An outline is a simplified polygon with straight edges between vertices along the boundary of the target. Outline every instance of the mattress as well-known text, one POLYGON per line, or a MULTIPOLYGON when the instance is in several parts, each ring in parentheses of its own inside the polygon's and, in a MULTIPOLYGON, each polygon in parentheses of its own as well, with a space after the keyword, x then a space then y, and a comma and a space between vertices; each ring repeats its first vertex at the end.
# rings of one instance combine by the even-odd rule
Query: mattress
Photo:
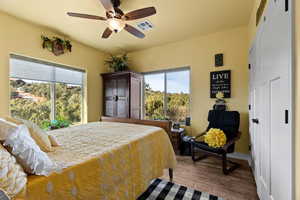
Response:
POLYGON ((82 199, 86 200, 101 199, 112 199, 133 200, 146 190, 151 180, 159 177, 163 175, 163 170, 169 168, 174 168, 176 164, 176 160, 174 152, 168 136, 164 130, 156 127, 130 124, 109 122, 96 122, 48 132, 57 138, 61 145, 55 148, 54 152, 48 153, 49 157, 63 167, 62 171, 58 173, 54 173, 47 177, 30 175, 28 180, 25 199, 32 200, 43 200, 82 199))

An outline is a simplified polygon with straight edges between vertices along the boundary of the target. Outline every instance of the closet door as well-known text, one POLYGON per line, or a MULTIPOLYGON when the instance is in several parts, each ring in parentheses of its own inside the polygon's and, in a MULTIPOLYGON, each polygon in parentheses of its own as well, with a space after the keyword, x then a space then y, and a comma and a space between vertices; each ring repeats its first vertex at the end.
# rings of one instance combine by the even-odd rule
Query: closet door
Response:
POLYGON ((251 168, 252 168, 255 179, 256 180, 258 180, 258 173, 259 169, 258 168, 259 164, 259 160, 258 156, 259 148, 258 132, 257 127, 258 129, 258 124, 253 122, 256 118, 258 114, 259 109, 258 109, 257 105, 259 105, 257 98, 259 96, 257 95, 258 89, 256 88, 255 81, 255 72, 257 68, 256 62, 256 49, 255 44, 250 51, 249 60, 250 65, 249 66, 250 73, 249 96, 249 131, 250 135, 251 155, 252 159, 251 168))
POLYGON ((256 142, 258 146, 258 154, 259 152, 258 159, 258 179, 259 195, 262 200, 268 200, 269 198, 271 182, 270 177, 270 172, 271 168, 270 161, 270 135, 269 118, 270 114, 269 103, 269 92, 268 94, 269 87, 268 82, 265 82, 257 86, 256 91, 256 116, 259 122, 256 125, 256 142))
POLYGON ((292 66, 292 24, 291 9, 290 7, 292 4, 291 0, 277 0, 275 1, 270 1, 272 12, 270 20, 269 33, 268 35, 269 41, 267 50, 269 53, 265 64, 266 68, 266 72, 270 71, 268 78, 269 84, 270 106, 270 130, 271 136, 270 140, 271 144, 271 167, 270 176, 271 180, 270 195, 270 199, 275 200, 292 200, 293 196, 292 171, 293 167, 292 162, 292 156, 293 148, 291 123, 292 99, 292 80, 291 76, 292 66))
POLYGON ((292 139, 291 121, 292 117, 291 111, 292 101, 292 80, 291 76, 292 66, 292 40, 291 27, 292 23, 290 9, 291 2, 288 0, 269 1, 268 8, 265 13, 265 20, 261 22, 255 44, 256 52, 254 59, 256 63, 251 84, 253 86, 250 92, 254 110, 250 115, 253 119, 250 128, 254 135, 252 139, 255 147, 254 153, 255 173, 257 184, 259 197, 263 200, 293 200, 292 168, 292 150, 293 146, 292 139))

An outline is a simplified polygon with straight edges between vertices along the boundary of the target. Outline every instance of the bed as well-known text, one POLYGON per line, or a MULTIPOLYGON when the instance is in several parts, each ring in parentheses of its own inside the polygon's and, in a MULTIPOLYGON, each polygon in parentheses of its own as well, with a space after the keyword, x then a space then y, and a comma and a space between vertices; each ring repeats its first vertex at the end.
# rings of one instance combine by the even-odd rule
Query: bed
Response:
POLYGON ((176 164, 176 160, 174 152, 167 133, 164 129, 157 127, 147 125, 155 125, 163 127, 159 124, 149 121, 129 120, 110 118, 102 118, 102 122, 96 122, 53 131, 49 132, 56 137, 61 144, 61 146, 55 148, 53 152, 48 153, 49 157, 63 167, 62 171, 58 173, 53 173, 49 177, 29 175, 26 191, 26 196, 21 198, 31 200, 56 200, 67 199, 111 199, 134 200, 146 190, 151 180, 163 176, 163 169, 173 169, 176 164))

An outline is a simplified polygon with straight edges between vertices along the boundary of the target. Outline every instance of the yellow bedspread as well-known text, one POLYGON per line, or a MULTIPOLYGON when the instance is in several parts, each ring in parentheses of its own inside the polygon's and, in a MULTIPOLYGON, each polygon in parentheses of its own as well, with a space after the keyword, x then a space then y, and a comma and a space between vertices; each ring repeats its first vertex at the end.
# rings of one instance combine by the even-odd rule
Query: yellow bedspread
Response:
POLYGON ((48 153, 51 159, 67 167, 60 174, 54 173, 48 177, 34 176, 29 176, 28 181, 26 199, 31 200, 70 200, 75 199, 92 200, 97 199, 110 200, 134 200, 147 189, 150 180, 159 177, 163 175, 163 169, 175 167, 176 161, 173 149, 167 134, 162 129, 154 127, 129 124, 106 122, 96 122, 50 132, 56 136, 62 146, 56 148, 54 152, 48 153))

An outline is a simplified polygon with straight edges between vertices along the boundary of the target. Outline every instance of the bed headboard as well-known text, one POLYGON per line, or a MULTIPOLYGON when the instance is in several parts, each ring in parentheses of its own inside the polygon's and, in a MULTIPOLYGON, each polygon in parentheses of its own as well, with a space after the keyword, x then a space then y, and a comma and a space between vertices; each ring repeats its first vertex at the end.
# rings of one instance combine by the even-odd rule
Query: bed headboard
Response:
POLYGON ((163 129, 167 132, 170 137, 171 134, 171 121, 165 121, 167 120, 162 121, 148 120, 142 120, 134 119, 124 118, 120 118, 108 117, 102 116, 101 119, 101 121, 108 122, 113 122, 126 123, 137 124, 153 126, 159 127, 163 129))

